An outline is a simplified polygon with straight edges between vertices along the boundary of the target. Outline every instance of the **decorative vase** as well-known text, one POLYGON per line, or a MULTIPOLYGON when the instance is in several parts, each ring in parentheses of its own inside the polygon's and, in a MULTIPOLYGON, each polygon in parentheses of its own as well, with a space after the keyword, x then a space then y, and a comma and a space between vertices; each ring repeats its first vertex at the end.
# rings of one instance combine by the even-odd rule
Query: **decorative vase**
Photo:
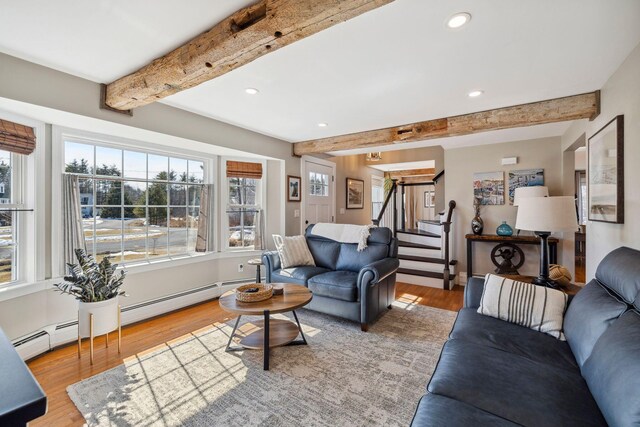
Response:
POLYGON ((471 224, 471 226, 472 230, 475 235, 481 235, 483 231, 484 224, 482 218, 478 215, 477 215, 472 219, 471 224))
POLYGON ((79 336, 83 338, 94 336, 99 336, 118 329, 118 316, 119 312, 118 303, 118 296, 104 301, 96 302, 79 302, 78 318, 79 336), (93 335, 91 331, 90 319, 92 314, 93 316, 93 335))
POLYGON ((513 229, 508 225, 506 221, 503 221, 501 225, 498 226, 496 230, 496 234, 500 236, 511 236, 513 233, 513 229))

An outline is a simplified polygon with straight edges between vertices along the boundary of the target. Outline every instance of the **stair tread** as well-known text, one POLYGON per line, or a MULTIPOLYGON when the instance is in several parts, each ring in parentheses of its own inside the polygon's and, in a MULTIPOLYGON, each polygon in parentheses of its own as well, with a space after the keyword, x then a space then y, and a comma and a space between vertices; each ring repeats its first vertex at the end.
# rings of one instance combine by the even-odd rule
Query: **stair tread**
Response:
POLYGON ((441 250, 441 248, 439 247, 434 246, 415 243, 411 242, 402 241, 398 240, 398 246, 403 247, 407 247, 424 249, 441 250))
MULTIPOLYGON (((397 273, 413 275, 417 276, 434 278, 441 279, 445 278, 443 272, 435 272, 419 270, 406 268, 398 268, 397 273)), ((454 280, 455 274, 451 273, 450 276, 450 280, 454 280)))
POLYGON ((437 234, 424 231, 417 229, 398 229, 397 232, 400 233, 410 234, 428 237, 438 238, 442 237, 441 236, 437 234))
MULTIPOLYGON (((399 254, 398 259, 404 260, 424 262, 431 263, 444 264, 444 259, 432 257, 425 257, 410 255, 399 254)), ((455 265, 459 262, 456 260, 451 260, 449 265, 455 265)))

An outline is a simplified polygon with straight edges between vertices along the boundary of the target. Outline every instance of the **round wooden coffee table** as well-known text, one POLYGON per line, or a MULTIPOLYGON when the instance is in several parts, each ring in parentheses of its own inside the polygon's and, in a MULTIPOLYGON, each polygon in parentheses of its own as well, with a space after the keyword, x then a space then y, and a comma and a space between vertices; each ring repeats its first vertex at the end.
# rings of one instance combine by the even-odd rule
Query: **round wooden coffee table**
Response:
POLYGON ((250 303, 241 302, 236 299, 235 290, 228 291, 219 298, 219 305, 225 311, 238 315, 225 351, 238 351, 246 349, 263 349, 264 357, 264 370, 269 370, 269 348, 290 345, 306 345, 307 343, 295 310, 304 306, 312 300, 312 294, 309 289, 301 285, 285 283, 271 283, 283 288, 283 294, 273 296, 267 300, 250 303), (239 324, 241 316, 263 316, 263 320, 252 322, 258 329, 239 340, 240 347, 232 347, 231 345, 239 324), (271 314, 285 313, 291 311, 296 323, 286 320, 269 318, 271 314), (302 336, 300 340, 295 340, 298 335, 302 336))

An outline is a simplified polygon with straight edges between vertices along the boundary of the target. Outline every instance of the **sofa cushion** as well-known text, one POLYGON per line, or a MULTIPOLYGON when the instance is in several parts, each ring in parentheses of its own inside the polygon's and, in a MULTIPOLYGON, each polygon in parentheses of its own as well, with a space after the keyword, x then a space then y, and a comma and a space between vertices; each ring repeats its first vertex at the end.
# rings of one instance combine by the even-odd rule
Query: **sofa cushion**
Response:
POLYGON ((307 243, 310 251, 314 259, 316 266, 322 267, 331 270, 335 270, 340 250, 340 244, 334 241, 322 238, 307 238, 307 243))
POLYGON ((308 284, 309 289, 316 295, 328 297, 341 300, 353 302, 358 301, 358 293, 357 282, 358 274, 350 271, 333 271, 317 275, 309 279, 308 284))
POLYGON ((597 267, 595 276, 598 281, 621 297, 626 303, 633 304, 640 291, 640 251, 626 247, 621 247, 607 254, 597 267))
POLYGON ((579 368, 567 342, 558 340, 548 335, 517 325, 477 313, 475 308, 462 308, 459 313, 449 338, 463 340, 495 348, 507 352, 525 357, 538 362, 548 364, 579 373, 579 368))
POLYGON ((489 413, 462 402, 438 395, 427 393, 420 401, 411 424, 412 427, 421 427, 462 426, 489 426, 506 427, 519 425, 489 413))
POLYGON ((582 366, 589 356, 596 342, 614 320, 624 313, 628 307, 626 303, 620 301, 614 296, 596 280, 592 280, 574 297, 565 315, 564 330, 566 338, 579 365, 582 366))
POLYGON ((355 272, 359 272, 362 267, 376 261, 386 258, 388 255, 389 249, 388 245, 374 243, 370 243, 363 251, 357 252, 357 244, 340 244, 340 252, 336 266, 336 270, 345 270, 355 272))
POLYGON ((518 424, 533 426, 556 426, 560 425, 591 426, 602 426, 606 424, 583 378, 577 373, 548 364, 541 363, 522 356, 503 351, 492 347, 452 338, 445 344, 437 367, 428 386, 429 392, 455 399, 518 424))
POLYGON ((305 285, 310 278, 319 274, 325 273, 330 270, 324 268, 312 266, 302 266, 298 267, 293 267, 284 269, 280 269, 273 272, 271 279, 273 283, 280 282, 295 283, 305 285))
POLYGON ((564 336, 562 330, 564 313, 566 309, 568 299, 565 293, 554 289, 514 280, 491 274, 486 274, 484 289, 478 313, 493 317, 551 335, 556 338, 564 340, 564 336))
POLYGON ((315 266, 315 262, 307 244, 306 238, 302 235, 298 236, 287 236, 283 237, 279 235, 274 234, 273 237, 275 245, 281 261, 282 268, 286 268, 300 266, 315 266))
POLYGON ((586 361, 583 367, 583 374, 608 423, 613 426, 625 426, 640 425, 640 314, 635 311, 629 311, 613 322, 597 341, 590 356, 586 361))

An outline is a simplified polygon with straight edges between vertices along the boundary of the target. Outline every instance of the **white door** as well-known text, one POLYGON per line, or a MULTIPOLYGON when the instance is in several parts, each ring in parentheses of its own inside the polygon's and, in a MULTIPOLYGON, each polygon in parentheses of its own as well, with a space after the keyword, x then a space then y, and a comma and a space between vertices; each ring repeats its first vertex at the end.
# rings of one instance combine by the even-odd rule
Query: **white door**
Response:
POLYGON ((335 171, 335 163, 312 159, 304 159, 304 172, 303 183, 304 187, 303 230, 310 224, 335 222, 335 197, 334 193, 335 189, 334 177, 335 171))

